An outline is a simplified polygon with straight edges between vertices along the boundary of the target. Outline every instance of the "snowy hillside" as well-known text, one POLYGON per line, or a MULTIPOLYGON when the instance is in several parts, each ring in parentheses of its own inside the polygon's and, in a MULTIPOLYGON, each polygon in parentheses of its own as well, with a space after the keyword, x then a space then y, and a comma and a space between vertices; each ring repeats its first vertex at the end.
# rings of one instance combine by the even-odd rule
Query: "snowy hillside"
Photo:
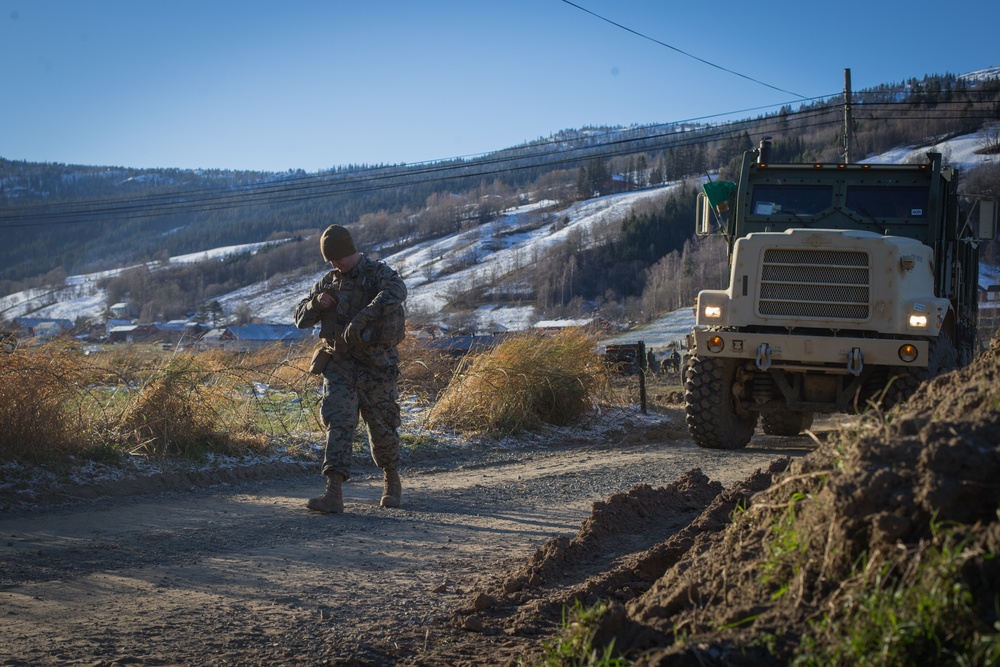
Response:
POLYGON ((977 150, 983 147, 985 138, 983 132, 952 138, 946 141, 918 146, 908 146, 898 148, 877 156, 861 160, 860 163, 900 163, 917 162, 926 160, 926 153, 930 151, 940 152, 946 165, 955 167, 962 171, 966 171, 984 164, 991 164, 1000 160, 1000 156, 976 154, 977 150))
MULTIPOLYGON (((0 317, 11 319, 25 316, 74 320, 79 317, 99 317, 107 308, 106 293, 97 286, 101 279, 117 275, 129 269, 117 269, 107 271, 71 276, 66 279, 65 288, 60 290, 44 289, 32 289, 0 297, 0 317)), ((177 256, 170 259, 170 264, 193 264, 212 259, 219 259, 233 254, 252 253, 273 242, 258 243, 221 247, 202 252, 177 256)), ((157 264, 150 264, 150 268, 155 269, 157 264)))
MULTIPOLYGON (((675 185, 609 196, 578 203, 563 211, 547 212, 548 201, 510 210, 493 222, 444 238, 422 243, 385 258, 405 279, 409 289, 408 310, 430 314, 438 313, 451 297, 478 286, 491 285, 506 277, 509 282, 549 245, 565 240, 568 235, 577 231, 585 233, 604 223, 621 220, 637 201, 667 193, 675 185)), ((30 290, 0 298, 0 316, 9 319, 22 316, 74 319, 81 317, 97 317, 107 309, 106 297, 96 284, 108 272, 69 277, 63 290, 30 290)), ((294 307, 322 273, 296 280, 275 277, 217 298, 226 313, 233 313, 239 305, 248 304, 253 315, 268 323, 290 323, 294 307)), ((974 153, 984 143, 981 133, 951 139, 934 145, 902 147, 863 162, 903 162, 933 150, 941 151, 947 164, 966 170, 999 158, 974 153)), ((521 330, 538 319, 533 307, 505 307, 484 304, 476 313, 481 327, 497 324, 512 330, 521 330)), ((691 322, 678 315, 658 327, 656 337, 651 330, 647 344, 658 348, 674 341, 681 330, 690 330, 691 322)), ((171 264, 196 262, 242 252, 256 252, 263 244, 225 247, 170 259, 171 264)), ((992 267, 983 267, 983 279, 991 285, 998 280, 992 267)))
MULTIPOLYGON (((669 185, 664 187, 603 197, 578 203, 554 215, 545 211, 552 202, 540 202, 508 211, 495 221, 454 235, 421 243, 384 259, 403 276, 408 288, 407 308, 411 312, 431 314, 440 312, 453 295, 515 273, 551 244, 563 241, 573 231, 585 232, 604 222, 622 220, 637 201, 663 195, 675 186, 669 185)), ((322 274, 318 274, 304 279, 283 281, 275 280, 250 286, 218 298, 225 311, 230 313, 241 303, 249 303, 255 315, 265 321, 278 323, 289 322, 296 304, 322 274)), ((533 307, 505 307, 483 306, 479 312, 480 325, 499 324, 511 330, 522 330, 536 319, 533 307)))

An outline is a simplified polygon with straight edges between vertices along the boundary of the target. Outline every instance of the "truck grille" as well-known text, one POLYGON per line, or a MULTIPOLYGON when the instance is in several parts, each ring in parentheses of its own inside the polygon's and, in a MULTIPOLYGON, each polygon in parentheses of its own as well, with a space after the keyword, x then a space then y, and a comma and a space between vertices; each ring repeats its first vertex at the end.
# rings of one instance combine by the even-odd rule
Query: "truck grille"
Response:
POLYGON ((868 253, 860 251, 811 250, 796 249, 767 249, 764 254, 757 314, 764 316, 802 317, 853 320, 864 320, 870 317, 870 270, 868 253))

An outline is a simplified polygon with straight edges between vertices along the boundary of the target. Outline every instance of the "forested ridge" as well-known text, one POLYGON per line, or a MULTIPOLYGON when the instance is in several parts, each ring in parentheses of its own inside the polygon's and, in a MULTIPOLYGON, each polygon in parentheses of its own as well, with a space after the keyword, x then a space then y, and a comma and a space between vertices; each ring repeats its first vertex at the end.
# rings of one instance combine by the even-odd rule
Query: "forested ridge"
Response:
MULTIPOLYGON (((383 256, 408 245, 492 221, 504 210, 529 202, 545 201, 553 216, 570 203, 614 191, 637 189, 717 171, 729 178, 739 156, 765 136, 774 136, 774 161, 843 161, 843 98, 833 98, 737 122, 716 125, 679 124, 571 130, 484 156, 410 165, 348 165, 316 173, 297 171, 276 173, 81 166, 19 162, 0 158, 0 221, 6 242, 0 246, 0 296, 33 286, 57 284, 68 275, 148 262, 216 247, 287 238, 288 242, 253 255, 239 256, 208 268, 174 267, 146 280, 139 273, 108 282, 109 298, 137 297, 136 291, 157 304, 146 315, 167 317, 205 307, 206 302, 225 292, 284 273, 302 271, 303 244, 330 223, 351 225, 360 243, 383 256)), ((620 225, 595 239, 573 239, 549 249, 526 278, 533 303, 550 313, 571 312, 630 301, 635 310, 662 307, 674 298, 650 293, 659 285, 677 286, 700 275, 694 259, 712 251, 692 246, 694 190, 687 186, 630 213, 620 225), (668 270, 682 272, 671 281, 658 274, 668 270)), ((992 127, 1000 120, 1000 80, 968 81, 950 74, 882 86, 853 95, 852 155, 862 157, 902 145, 917 144, 992 127)), ((963 178, 979 194, 998 194, 996 169, 983 168, 963 178)))

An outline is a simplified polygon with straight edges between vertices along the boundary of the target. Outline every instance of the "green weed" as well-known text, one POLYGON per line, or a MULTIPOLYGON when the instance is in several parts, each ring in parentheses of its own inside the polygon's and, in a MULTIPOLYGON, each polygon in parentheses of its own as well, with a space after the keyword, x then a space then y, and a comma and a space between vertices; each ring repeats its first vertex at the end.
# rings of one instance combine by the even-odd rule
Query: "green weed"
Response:
POLYGON ((400 437, 402 447, 409 449, 415 449, 431 447, 435 446, 438 442, 434 436, 428 433, 421 433, 415 434, 403 433, 400 437))
POLYGON ((845 593, 832 610, 810 626, 810 631, 802 636, 792 664, 802 667, 837 665, 1000 665, 1000 637, 996 628, 982 628, 972 594, 962 576, 962 569, 972 559, 992 556, 970 547, 971 533, 962 527, 936 528, 932 542, 894 555, 877 567, 873 559, 858 567, 853 579, 843 586, 845 593))
POLYGON ((771 598, 777 600, 788 589, 788 580, 781 575, 790 568, 794 574, 798 574, 800 567, 797 561, 805 552, 808 545, 796 529, 797 505, 808 497, 800 492, 794 492, 788 501, 786 509, 776 518, 770 529, 769 538, 766 543, 767 557, 760 562, 758 566, 762 572, 761 582, 778 584, 778 589, 771 598))
POLYGON ((571 610, 564 609, 559 637, 555 640, 544 644, 544 656, 540 665, 544 667, 626 667, 629 663, 623 658, 614 656, 614 641, 602 650, 595 648, 593 642, 602 620, 607 610, 607 603, 601 602, 587 608, 578 599, 571 610))

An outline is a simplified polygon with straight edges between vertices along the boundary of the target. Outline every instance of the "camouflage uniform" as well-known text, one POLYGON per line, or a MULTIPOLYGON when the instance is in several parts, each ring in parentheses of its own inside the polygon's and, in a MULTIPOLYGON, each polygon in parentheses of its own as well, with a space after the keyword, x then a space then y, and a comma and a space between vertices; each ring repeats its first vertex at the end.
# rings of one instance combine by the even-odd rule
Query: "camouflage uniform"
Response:
POLYGON ((398 395, 399 357, 395 347, 402 337, 403 305, 407 292, 403 279, 386 264, 362 255, 359 264, 345 276, 338 271, 331 271, 313 286, 308 296, 299 302, 293 317, 298 328, 308 328, 321 323, 320 337, 331 356, 323 369, 324 383, 321 413, 324 425, 328 431, 323 470, 325 476, 339 474, 345 480, 350 478, 352 442, 360 414, 367 426, 372 457, 378 467, 384 470, 395 470, 401 454, 397 430, 401 422, 398 395), (366 320, 364 342, 347 343, 343 336, 346 325, 360 316, 366 320), (321 309, 318 304, 319 295, 325 291, 337 299, 336 307, 321 309))

